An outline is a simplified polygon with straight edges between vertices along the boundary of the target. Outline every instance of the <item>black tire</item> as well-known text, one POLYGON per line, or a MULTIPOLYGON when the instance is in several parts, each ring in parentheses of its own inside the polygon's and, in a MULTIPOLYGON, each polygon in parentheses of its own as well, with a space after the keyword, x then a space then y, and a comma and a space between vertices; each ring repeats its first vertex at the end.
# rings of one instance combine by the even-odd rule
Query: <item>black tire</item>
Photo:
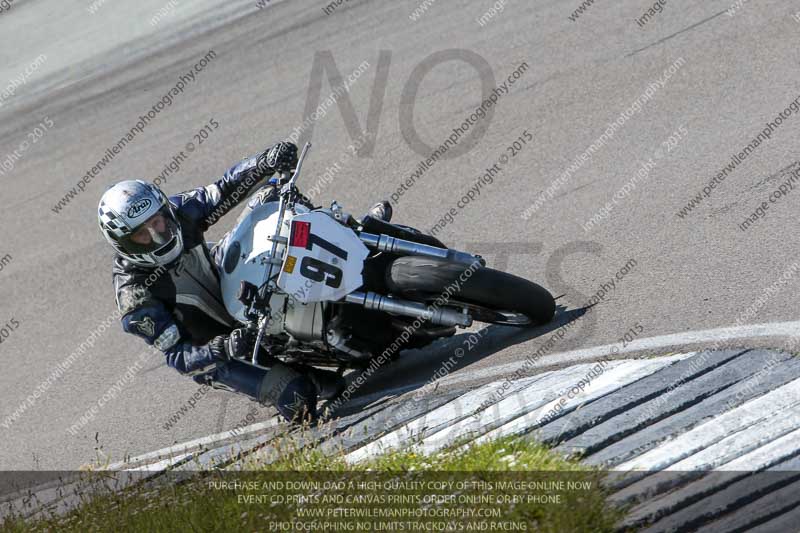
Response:
MULTIPOLYGON (((534 283, 511 274, 480 266, 464 282, 460 282, 459 290, 451 293, 450 302, 463 302, 496 311, 503 311, 523 314, 535 324, 550 322, 555 312, 555 303, 551 294, 544 288, 534 283)), ((387 284, 393 293, 421 301, 431 301, 443 294, 448 287, 454 287, 460 276, 467 277, 466 272, 469 266, 431 257, 413 256, 407 256, 395 259, 387 270, 386 277, 387 284)), ((484 317, 475 318, 485 322, 502 323, 502 321, 484 317)))

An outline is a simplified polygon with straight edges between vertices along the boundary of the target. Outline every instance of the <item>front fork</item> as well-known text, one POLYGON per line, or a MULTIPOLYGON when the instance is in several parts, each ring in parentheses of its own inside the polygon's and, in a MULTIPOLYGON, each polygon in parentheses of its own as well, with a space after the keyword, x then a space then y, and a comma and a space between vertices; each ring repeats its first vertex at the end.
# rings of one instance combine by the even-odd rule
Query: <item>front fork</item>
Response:
POLYGON ((363 232, 358 235, 367 247, 375 250, 404 255, 413 255, 433 257, 449 261, 466 265, 471 265, 476 261, 485 267, 485 260, 479 256, 455 250, 431 246, 389 236, 384 234, 378 235, 363 232))
POLYGON ((370 249, 403 255, 416 255, 433 257, 469 266, 477 260, 482 266, 486 265, 485 260, 480 256, 445 248, 418 243, 408 240, 390 236, 385 234, 376 234, 360 231, 362 224, 343 209, 335 200, 328 211, 331 216, 342 224, 354 230, 362 242, 370 249))
MULTIPOLYGON (((367 292, 355 291, 345 297, 346 302, 360 305, 368 309, 414 318, 419 318, 435 324, 450 327, 454 326, 467 327, 471 326, 473 320, 465 308, 462 313, 451 308, 432 308, 422 303, 389 296, 381 295, 371 291, 367 292)), ((364 232, 360 232, 359 237, 366 246, 374 250, 403 255, 412 255, 432 257, 468 266, 473 264, 477 261, 481 266, 485 266, 485 261, 482 257, 464 252, 417 243, 383 234, 378 235, 364 232)))

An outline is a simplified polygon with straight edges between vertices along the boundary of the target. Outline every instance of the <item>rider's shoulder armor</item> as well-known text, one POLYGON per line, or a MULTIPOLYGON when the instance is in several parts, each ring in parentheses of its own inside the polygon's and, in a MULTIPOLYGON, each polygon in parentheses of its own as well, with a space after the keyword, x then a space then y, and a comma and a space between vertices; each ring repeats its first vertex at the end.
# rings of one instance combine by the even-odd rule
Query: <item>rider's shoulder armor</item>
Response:
POLYGON ((122 317, 141 309, 163 306, 190 335, 194 340, 202 341, 211 334, 218 334, 228 328, 232 321, 222 305, 216 269, 205 243, 203 234, 206 226, 203 202, 207 201, 207 187, 187 192, 170 198, 181 227, 184 245, 184 250, 180 258, 169 267, 143 268, 117 256, 114 261, 113 274, 117 305, 122 317))

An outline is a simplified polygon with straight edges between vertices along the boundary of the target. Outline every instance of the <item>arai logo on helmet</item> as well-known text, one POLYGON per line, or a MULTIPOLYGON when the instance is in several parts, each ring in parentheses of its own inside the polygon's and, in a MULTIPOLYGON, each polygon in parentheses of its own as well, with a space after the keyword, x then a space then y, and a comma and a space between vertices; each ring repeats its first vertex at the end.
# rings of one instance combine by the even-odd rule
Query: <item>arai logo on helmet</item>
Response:
POLYGON ((152 200, 145 198, 136 202, 128 209, 127 214, 128 218, 135 218, 139 216, 148 210, 152 204, 152 200))

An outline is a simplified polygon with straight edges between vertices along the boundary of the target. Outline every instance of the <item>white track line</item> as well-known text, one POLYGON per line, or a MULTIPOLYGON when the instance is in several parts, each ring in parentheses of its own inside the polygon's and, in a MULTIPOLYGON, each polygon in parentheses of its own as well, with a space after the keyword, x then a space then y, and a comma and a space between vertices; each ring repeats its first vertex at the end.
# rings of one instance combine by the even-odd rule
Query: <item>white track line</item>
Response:
MULTIPOLYGON (((355 463, 391 450, 401 448, 411 442, 433 432, 431 428, 437 431, 445 424, 451 425, 456 422, 485 408, 483 402, 489 400, 493 404, 499 402, 502 398, 492 399, 502 382, 493 382, 468 392, 433 410, 405 424, 399 428, 367 443, 346 455, 345 460, 349 463, 355 463)), ((533 383, 538 383, 538 376, 520 379, 506 389, 502 389, 505 396, 513 394, 533 383)))
POLYGON ((199 450, 210 445, 233 438, 241 438, 279 425, 283 420, 273 416, 273 418, 248 426, 235 431, 231 430, 193 440, 151 452, 106 466, 106 470, 137 469, 145 464, 199 450))
MULTIPOLYGON (((675 356, 665 357, 652 360, 633 360, 612 368, 608 365, 607 370, 601 375, 591 380, 587 386, 576 395, 565 402, 562 408, 553 419, 556 419, 577 409, 583 404, 616 391, 638 380, 653 374, 666 367, 688 357, 691 354, 681 354, 675 356)), ((576 386, 576 382, 563 382, 562 387, 565 392, 561 395, 531 412, 513 419, 499 427, 488 432, 474 440, 474 444, 479 444, 503 437, 517 434, 531 428, 538 427, 542 421, 561 400, 565 399, 566 391, 571 387, 576 386)))
MULTIPOLYGON (((651 450, 613 468, 614 471, 645 471, 649 472, 674 468, 679 471, 693 468, 677 468, 680 462, 725 439, 731 439, 736 433, 751 429, 759 423, 775 417, 782 417, 781 411, 796 409, 800 403, 800 379, 796 379, 769 392, 710 419, 651 450)), ((759 432, 754 432, 752 439, 759 439, 759 432)))
MULTIPOLYGON (((612 344, 546 355, 529 368, 537 368, 566 363, 576 363, 608 356, 614 356, 636 352, 712 342, 716 344, 705 348, 723 349, 731 341, 748 338, 781 337, 800 338, 800 321, 792 321, 731 327, 727 327, 657 336, 635 340, 623 348, 616 344, 612 344)), ((492 378, 498 375, 508 375, 525 365, 524 361, 504 364, 483 369, 478 369, 445 377, 441 380, 442 384, 451 384, 482 379, 492 378)))
MULTIPOLYGON (((674 347, 679 347, 693 344, 713 342, 720 345, 715 348, 724 348, 723 341, 731 341, 739 339, 769 337, 785 337, 800 338, 800 321, 792 321, 710 329, 657 336, 635 340, 622 349, 616 343, 589 348, 557 353, 545 356, 530 368, 536 368, 565 363, 577 363, 587 360, 592 360, 607 356, 674 347)), ((230 432, 225 432, 153 452, 122 462, 112 465, 108 468, 114 470, 139 463, 161 459, 166 455, 184 453, 190 448, 206 445, 231 437, 230 432)), ((443 385, 493 378, 499 375, 507 375, 524 366, 525 362, 514 362, 482 369, 478 369, 446 376, 438 381, 443 385)), ((241 429, 239 435, 253 433, 275 425, 277 420, 273 419, 264 423, 259 423, 241 429)), ((370 395, 369 402, 385 397, 394 391, 387 390, 370 395)), ((400 387, 393 392, 400 394, 412 390, 415 386, 400 387)), ((352 400, 354 406, 366 399, 357 397, 352 400)))
MULTIPOLYGON (((671 509, 684 502, 689 503, 699 501, 707 495, 721 490, 737 476, 735 474, 717 475, 712 474, 704 477, 685 486, 654 499, 651 498, 631 509, 626 517, 626 522, 633 524, 663 510, 671 509)), ((800 438, 800 428, 778 438, 754 450, 740 456, 715 469, 716 472, 732 472, 740 474, 743 478, 747 472, 753 472, 768 468, 785 458, 793 454, 797 447, 798 438, 800 438)), ((719 513, 725 510, 730 501, 716 503, 716 509, 719 513)), ((706 498, 707 505, 714 505, 714 498, 706 498)), ((753 430, 740 433, 753 435, 753 430)))

